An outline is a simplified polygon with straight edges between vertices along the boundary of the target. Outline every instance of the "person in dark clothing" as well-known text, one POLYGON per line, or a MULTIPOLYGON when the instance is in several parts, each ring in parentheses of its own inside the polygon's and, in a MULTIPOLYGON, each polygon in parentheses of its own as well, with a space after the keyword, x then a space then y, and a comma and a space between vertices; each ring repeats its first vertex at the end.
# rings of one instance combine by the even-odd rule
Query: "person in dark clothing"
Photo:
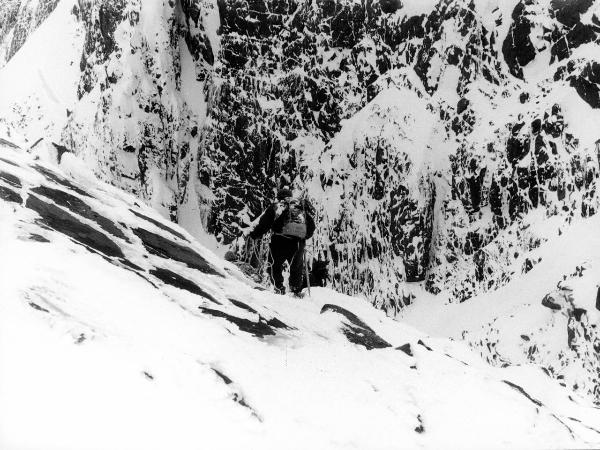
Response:
POLYGON ((310 213, 306 201, 293 198, 292 192, 288 189, 281 189, 278 193, 276 202, 270 205, 261 216, 258 223, 248 235, 253 239, 258 239, 269 231, 273 232, 271 239, 269 257, 270 268, 269 275, 277 293, 285 293, 285 288, 283 284, 283 265, 288 262, 290 269, 289 285, 292 292, 299 295, 303 288, 304 258, 306 240, 311 238, 315 229, 314 219, 310 213))

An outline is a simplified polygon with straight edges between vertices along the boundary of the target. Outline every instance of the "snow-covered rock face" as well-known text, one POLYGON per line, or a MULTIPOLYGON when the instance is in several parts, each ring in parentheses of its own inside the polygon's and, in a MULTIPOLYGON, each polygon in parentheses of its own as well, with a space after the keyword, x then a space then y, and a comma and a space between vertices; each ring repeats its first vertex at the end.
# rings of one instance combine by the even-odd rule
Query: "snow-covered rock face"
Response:
POLYGON ((219 88, 211 109, 200 168, 201 178, 216 194, 210 228, 227 243, 236 234, 238 211, 249 209, 255 216, 280 182, 306 185, 319 207, 320 227, 314 253, 326 253, 333 264, 334 285, 348 292, 360 291, 390 311, 398 310, 413 296, 403 281, 424 281, 432 293, 450 290, 453 298, 462 302, 479 292, 499 287, 515 276, 514 266, 527 266, 526 255, 538 239, 521 230, 521 219, 533 210, 543 210, 547 216, 589 216, 597 211, 596 183, 599 168, 595 144, 594 66, 583 62, 595 49, 595 6, 587 2, 470 2, 464 1, 380 3, 333 2, 296 4, 220 2, 221 48, 216 66, 219 88), (389 108, 397 90, 415 93, 389 108), (572 32, 573 23, 593 34, 591 40, 572 32), (590 121, 580 122, 581 113, 590 115, 590 121), (560 49, 568 41, 568 52, 560 49))
POLYGON ((62 136, 70 148, 83 149, 83 155, 97 171, 120 186, 149 201, 173 220, 177 219, 177 207, 183 202, 190 179, 190 163, 199 152, 199 134, 206 116, 206 105, 203 81, 209 66, 214 62, 213 51, 204 22, 210 18, 210 5, 188 2, 169 2, 115 1, 111 2, 80 2, 74 12, 85 26, 85 41, 80 63, 81 74, 77 89, 78 101, 71 114, 62 136))
MULTIPOLYGON (((519 268, 535 264, 526 254, 542 240, 522 229, 521 218, 538 209, 548 216, 592 216, 597 210, 596 184, 598 173, 595 124, 598 116, 597 5, 590 1, 413 1, 292 3, 238 0, 153 2, 119 0, 100 2, 64 0, 63 13, 84 29, 77 78, 69 83, 77 99, 62 106, 60 117, 44 127, 59 131, 61 144, 82 155, 95 172, 147 201, 164 214, 192 230, 201 226, 226 244, 272 200, 274 190, 283 183, 306 187, 317 208, 319 228, 312 253, 330 258, 335 287, 348 292, 360 292, 392 313, 415 297, 408 282, 424 282, 431 293, 449 291, 458 302, 507 283, 519 268)), ((13 96, 9 126, 27 128, 22 96, 13 96)), ((13 1, 7 3, 11 23, 22 21, 13 1)))
MULTIPOLYGON (((600 3, 596 1, 491 0, 278 2, 273 0, 163 1, 106 0, 102 2, 63 0, 0 73, 0 126, 22 132, 29 146, 43 136, 77 153, 104 179, 131 192, 198 236, 200 225, 226 245, 266 206, 281 183, 306 188, 317 210, 318 229, 310 252, 329 259, 333 287, 343 292, 364 295, 391 314, 431 293, 451 302, 461 302, 496 291, 551 258, 539 252, 573 222, 595 215, 598 209, 598 125, 600 121, 600 54, 598 50, 600 3)), ((562 310, 574 335, 583 334, 588 355, 599 337, 591 325, 580 330, 578 306, 562 310)), ((4 2, 9 23, 26 23, 24 3, 4 2)), ((591 355, 584 389, 597 399, 592 387, 598 380, 598 366, 591 355)), ((532 351, 532 360, 540 364, 544 358, 532 351)), ((541 296, 556 289, 557 278, 541 296)))
POLYGON ((0 5, 0 69, 10 60, 25 43, 28 37, 54 10, 60 0, 4 0, 0 5))
POLYGON ((547 376, 541 369, 530 367, 491 368, 463 344, 428 336, 390 318, 364 301, 321 288, 313 290, 313 296, 302 300, 271 294, 248 280, 232 265, 218 259, 181 228, 169 222, 130 195, 97 180, 72 154, 62 153, 60 168, 40 162, 8 142, 0 142, 0 242, 5 256, 0 259, 0 398, 0 448, 112 449, 218 448, 391 448, 399 443, 408 448, 499 448, 595 448, 600 441, 600 412, 547 376))

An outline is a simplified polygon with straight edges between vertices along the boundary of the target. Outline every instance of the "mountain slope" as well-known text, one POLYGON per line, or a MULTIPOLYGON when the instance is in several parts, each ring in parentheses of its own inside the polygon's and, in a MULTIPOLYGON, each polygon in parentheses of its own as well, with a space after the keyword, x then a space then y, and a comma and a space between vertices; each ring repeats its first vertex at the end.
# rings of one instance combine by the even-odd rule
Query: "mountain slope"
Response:
POLYGON ((460 343, 429 337, 411 327, 392 320, 363 301, 323 289, 314 289, 312 298, 299 300, 262 291, 230 265, 218 259, 180 228, 165 221, 130 195, 96 181, 70 153, 62 156, 62 172, 3 144, 0 157, 0 222, 2 293, 0 304, 0 442, 4 448, 88 449, 234 447, 289 448, 390 448, 401 442, 403 447, 441 448, 452 441, 457 448, 540 448, 593 447, 600 443, 600 412, 533 367, 492 368, 460 343))
POLYGON ((456 304, 432 300, 414 303, 400 314, 401 320, 435 335, 463 340, 482 354, 489 363, 499 366, 533 364, 543 368, 548 375, 598 403, 600 396, 600 337, 597 330, 600 319, 599 280, 600 262, 600 237, 598 231, 600 218, 575 220, 571 228, 562 233, 560 220, 533 220, 528 224, 533 233, 544 235, 549 242, 529 255, 536 263, 527 272, 504 287, 492 292, 475 297, 475 301, 456 304))
POLYGON ((531 236, 520 224, 529 214, 561 217, 564 222, 594 215, 598 209, 598 161, 596 124, 600 119, 598 73, 598 1, 498 0, 390 1, 358 2, 339 0, 321 3, 262 1, 250 4, 239 0, 152 2, 116 0, 97 2, 62 0, 0 73, 0 126, 22 135, 28 147, 42 137, 74 151, 102 178, 136 195, 207 243, 229 244, 267 205, 281 183, 306 188, 318 211, 319 226, 313 254, 330 259, 336 290, 361 294, 393 315, 415 299, 416 292, 447 293, 459 303, 503 286, 520 274, 513 267, 532 264, 528 253, 544 243, 541 236, 531 236), (62 46, 49 46, 60 30, 62 46), (23 61, 36 61, 33 71, 23 61))

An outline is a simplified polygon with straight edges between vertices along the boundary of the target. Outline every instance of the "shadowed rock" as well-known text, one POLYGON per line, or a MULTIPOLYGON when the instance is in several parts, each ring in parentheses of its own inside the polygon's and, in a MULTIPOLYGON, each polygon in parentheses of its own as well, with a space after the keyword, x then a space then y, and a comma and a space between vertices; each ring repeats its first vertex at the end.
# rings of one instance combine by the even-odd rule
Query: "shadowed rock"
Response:
POLYGON ((14 175, 1 171, 0 172, 0 180, 2 180, 16 188, 21 188, 22 186, 20 179, 14 175))
POLYGON ((23 201, 22 197, 16 192, 11 189, 8 188, 3 186, 0 186, 0 199, 11 202, 21 204, 23 201))
POLYGON ((187 240, 182 234, 178 232, 166 225, 145 215, 130 209, 133 214, 142 219, 151 223, 157 227, 172 234, 177 237, 185 241, 187 240))
POLYGON ((502 380, 503 382, 520 393, 537 406, 540 407, 544 405, 538 400, 530 396, 522 387, 511 382, 506 380, 502 380))
POLYGON ((561 309, 561 305, 559 305, 551 294, 546 294, 542 300, 541 304, 546 307, 552 310, 559 310, 561 309))
POLYGON ((233 383, 233 382, 229 377, 219 370, 213 367, 211 367, 211 368, 220 379, 227 385, 229 385, 233 383))
POLYGON ((55 205, 46 202, 34 195, 30 195, 27 200, 26 207, 38 213, 41 217, 37 222, 66 235, 79 243, 89 247, 110 257, 125 258, 119 246, 112 241, 108 236, 86 224, 82 223, 74 216, 55 205))
POLYGON ((57 160, 60 165, 60 163, 65 152, 66 153, 72 153, 72 151, 66 147, 55 143, 52 143, 57 152, 57 160))
POLYGON ((248 319, 236 317, 222 311, 201 307, 198 308, 204 313, 216 317, 223 318, 237 326, 240 330, 248 333, 260 338, 276 334, 272 327, 268 325, 267 321, 263 318, 259 316, 259 322, 254 322, 248 319))
MULTIPOLYGON (((19 149, 19 147, 15 144, 5 139, 1 138, 0 139, 0 145, 1 145, 14 149, 19 149)), ((2 160, 10 164, 15 164, 8 161, 2 160)))
POLYGON ((229 301, 234 305, 237 307, 245 310, 255 314, 259 314, 258 313, 255 309, 244 303, 238 300, 230 298, 229 301))
POLYGON ((412 357, 413 355, 410 343, 407 343, 400 346, 395 349, 399 350, 412 357))
POLYGON ((150 270, 150 274, 167 284, 203 297, 215 303, 222 304, 209 294, 193 282, 174 272, 163 268, 157 268, 150 270))
POLYGON ((0 162, 1 161, 5 163, 15 167, 19 167, 19 165, 12 161, 8 160, 4 158, 0 158, 0 162))
POLYGON ((228 300, 234 305, 239 308, 255 314, 259 316, 260 320, 264 322, 268 325, 274 328, 281 329, 294 329, 288 326, 279 319, 274 317, 268 320, 261 316, 256 310, 245 303, 241 301, 231 298, 228 300))
POLYGON ((162 236, 140 228, 131 229, 136 236, 142 240, 143 244, 150 253, 164 258, 171 259, 187 264, 190 267, 201 271, 202 273, 224 277, 221 273, 216 270, 208 261, 195 251, 189 248, 176 243, 162 236))
POLYGON ((418 340, 417 344, 422 346, 428 350, 429 351, 433 351, 432 348, 425 344, 422 340, 418 340))
POLYGON ((36 242, 42 243, 46 243, 50 242, 50 240, 38 234, 31 233, 28 237, 29 240, 36 242))
POLYGON ((573 86, 581 98, 589 104, 593 108, 600 109, 600 64, 593 62, 589 62, 583 69, 580 75, 570 77, 570 85, 573 86))
POLYGON ((350 323, 344 324, 342 331, 349 341, 355 344, 363 346, 368 350, 374 349, 391 347, 391 345, 379 336, 372 329, 353 313, 339 306, 330 304, 325 304, 321 310, 321 314, 328 312, 333 312, 341 315, 350 323))
POLYGON ((64 191, 44 186, 39 186, 31 190, 31 191, 49 198, 57 204, 67 208, 73 212, 83 217, 96 223, 107 232, 125 241, 130 242, 121 229, 108 219, 94 211, 89 205, 79 198, 64 191))
POLYGON ((50 311, 45 308, 44 308, 33 302, 28 302, 29 306, 36 310, 41 312, 50 313, 50 311))
POLYGON ((536 54, 535 48, 530 39, 530 34, 533 26, 529 19, 523 3, 519 2, 515 7, 512 13, 513 22, 502 47, 503 55, 512 75, 519 78, 523 79, 523 67, 533 60, 536 54))
MULTIPOLYGON (((248 404, 241 393, 242 392, 233 392, 231 397, 233 401, 250 410, 253 416, 255 416, 258 420, 262 422, 262 420, 255 410, 248 404)), ((211 370, 228 386, 230 386, 234 384, 232 379, 230 378, 221 371, 211 366, 211 370)))

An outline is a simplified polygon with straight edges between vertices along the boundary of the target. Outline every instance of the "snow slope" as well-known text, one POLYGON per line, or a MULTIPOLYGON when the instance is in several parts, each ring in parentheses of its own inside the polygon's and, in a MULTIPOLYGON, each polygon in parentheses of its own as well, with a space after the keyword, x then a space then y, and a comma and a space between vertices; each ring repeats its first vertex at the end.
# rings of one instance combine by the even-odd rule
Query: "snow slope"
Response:
POLYGON ((17 129, 30 147, 42 138, 60 143, 62 130, 66 124, 68 116, 73 110, 77 99, 76 87, 80 74, 79 64, 83 43, 83 28, 72 11, 77 2, 73 0, 61 0, 45 21, 29 36, 21 49, 0 72, 0 127, 3 121, 11 125, 11 129, 17 129))
POLYGON ((461 343, 428 336, 410 326, 391 320, 364 301, 324 289, 314 289, 312 298, 298 300, 265 292, 243 277, 235 267, 213 255, 179 227, 169 223, 129 195, 95 180, 71 154, 64 154, 60 170, 35 161, 23 151, 2 145, 0 152, 0 362, 0 448, 43 448, 49 450, 203 448, 372 448, 593 448, 600 445, 600 411, 532 366, 492 368, 461 343))
POLYGON ((422 302, 415 302, 400 313, 401 320, 436 336, 463 339, 491 363, 499 366, 509 364, 536 364, 554 378, 594 400, 598 404, 600 397, 600 336, 598 328, 600 321, 600 232, 600 218, 595 217, 587 219, 576 219, 566 230, 560 220, 533 218, 526 224, 533 235, 543 236, 547 244, 527 254, 528 259, 536 262, 535 266, 502 288, 476 297, 473 302, 453 303, 422 293, 422 302))

